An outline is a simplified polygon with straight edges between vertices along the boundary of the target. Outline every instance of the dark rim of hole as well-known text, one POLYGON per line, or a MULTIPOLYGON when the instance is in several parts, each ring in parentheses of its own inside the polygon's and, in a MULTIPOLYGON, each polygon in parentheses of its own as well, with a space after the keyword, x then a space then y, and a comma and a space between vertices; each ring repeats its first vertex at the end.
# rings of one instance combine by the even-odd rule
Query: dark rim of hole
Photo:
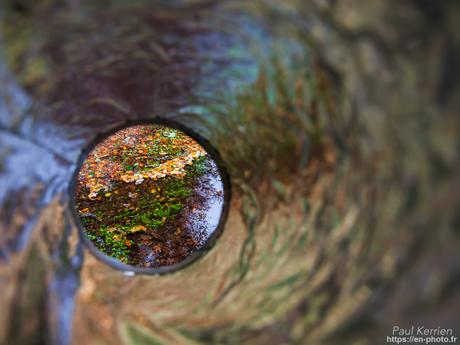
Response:
POLYGON ((178 122, 172 120, 159 117, 141 120, 130 120, 103 133, 98 134, 82 151, 78 159, 76 167, 69 186, 69 207, 75 224, 79 231, 80 238, 88 250, 98 259, 104 263, 118 270, 134 274, 148 274, 152 275, 161 274, 172 273, 182 269, 202 258, 204 254, 211 250, 222 233, 227 219, 231 196, 231 189, 230 178, 220 156, 219 152, 204 138, 189 128, 178 122), (87 236, 83 225, 76 209, 76 195, 77 179, 79 172, 89 153, 100 143, 120 130, 137 125, 158 125, 173 128, 181 131, 199 143, 206 151, 217 166, 222 181, 224 194, 223 207, 218 225, 201 248, 193 252, 180 262, 175 264, 153 268, 144 268, 129 265, 107 255, 100 251, 87 236))

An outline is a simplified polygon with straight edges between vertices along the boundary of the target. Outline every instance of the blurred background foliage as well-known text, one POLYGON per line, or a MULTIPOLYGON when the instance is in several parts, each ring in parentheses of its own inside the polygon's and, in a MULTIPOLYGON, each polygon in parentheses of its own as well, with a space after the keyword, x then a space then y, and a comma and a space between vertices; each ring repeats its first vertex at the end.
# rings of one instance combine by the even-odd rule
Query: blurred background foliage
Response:
POLYGON ((0 204, 0 283, 4 292, 0 298, 0 339, 7 343, 176 344, 372 344, 384 342, 395 324, 458 327, 460 302, 459 201, 459 38, 460 9, 457 1, 362 1, 358 0, 161 1, 8 0, 2 3, 1 19, 0 110, 0 204), (108 267, 83 250, 67 208, 67 187, 80 150, 96 135, 127 120, 163 116, 180 122, 207 137, 220 153, 232 179, 233 196, 226 228, 219 242, 202 260, 179 272, 165 276, 126 276, 108 267))

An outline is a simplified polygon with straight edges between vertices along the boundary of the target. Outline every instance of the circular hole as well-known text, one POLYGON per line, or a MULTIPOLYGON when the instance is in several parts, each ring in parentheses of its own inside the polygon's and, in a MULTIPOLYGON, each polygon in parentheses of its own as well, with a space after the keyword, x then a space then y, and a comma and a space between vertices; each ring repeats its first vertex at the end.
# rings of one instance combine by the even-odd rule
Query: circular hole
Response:
POLYGON ((93 254, 113 267, 127 271, 143 273, 163 273, 175 271, 194 261, 210 248, 221 233, 227 212, 229 193, 228 177, 217 152, 201 137, 174 122, 158 119, 154 121, 130 123, 98 137, 82 154, 71 185, 71 209, 84 241, 93 254))

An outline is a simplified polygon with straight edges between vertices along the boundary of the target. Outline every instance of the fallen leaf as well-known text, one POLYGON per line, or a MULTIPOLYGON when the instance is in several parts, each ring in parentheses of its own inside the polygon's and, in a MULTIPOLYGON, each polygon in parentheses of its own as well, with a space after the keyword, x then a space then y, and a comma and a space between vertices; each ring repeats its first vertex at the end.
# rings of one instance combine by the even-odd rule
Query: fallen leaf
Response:
POLYGON ((143 226, 139 225, 140 226, 135 226, 128 230, 131 233, 133 233, 146 230, 147 229, 143 226))

